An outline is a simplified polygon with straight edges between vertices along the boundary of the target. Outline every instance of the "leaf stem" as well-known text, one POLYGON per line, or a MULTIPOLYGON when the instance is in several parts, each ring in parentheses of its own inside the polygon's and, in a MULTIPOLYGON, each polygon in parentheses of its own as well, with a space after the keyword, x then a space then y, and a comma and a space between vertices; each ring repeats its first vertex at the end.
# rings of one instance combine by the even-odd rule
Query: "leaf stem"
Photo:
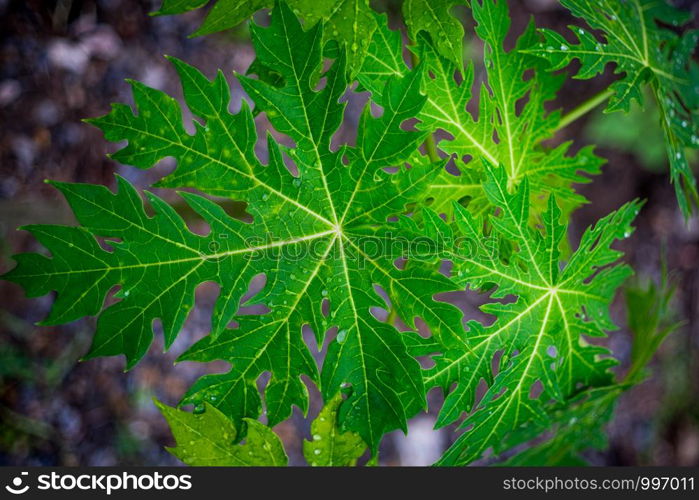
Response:
POLYGON ((610 89, 606 89, 587 100, 562 117, 558 125, 557 130, 560 130, 564 128, 574 121, 581 117, 605 101, 614 94, 614 90, 610 89))
POLYGON ((426 138, 423 144, 430 160, 434 163, 435 162, 439 162, 441 158, 440 157, 437 152, 435 138, 434 140, 434 136, 431 132, 426 138))

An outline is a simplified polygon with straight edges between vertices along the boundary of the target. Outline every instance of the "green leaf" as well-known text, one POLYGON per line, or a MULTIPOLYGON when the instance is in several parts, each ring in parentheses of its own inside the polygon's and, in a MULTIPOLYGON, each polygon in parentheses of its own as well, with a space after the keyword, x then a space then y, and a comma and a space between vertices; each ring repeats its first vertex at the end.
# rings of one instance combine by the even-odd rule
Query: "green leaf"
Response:
POLYGON ((369 0, 341 0, 329 1, 307 0, 286 0, 295 12, 302 17, 307 25, 313 25, 322 20, 325 24, 324 40, 337 42, 347 53, 347 66, 353 76, 359 68, 366 55, 368 45, 376 28, 373 12, 369 5, 369 0))
POLYGON ((455 5, 462 5, 466 3, 462 0, 405 0, 402 8, 409 35, 412 40, 417 40, 419 34, 424 31, 428 33, 439 55, 450 61, 456 68, 463 68, 463 46, 464 30, 461 21, 450 13, 455 5))
MULTIPOLYGON (((325 22, 324 42, 336 42, 347 54, 347 68, 351 75, 355 75, 366 57, 368 45, 376 29, 375 13, 370 6, 369 0, 284 0, 297 16, 301 17, 307 27, 312 27, 321 22, 325 22)), ((403 5, 404 18, 411 38, 415 40, 422 31, 430 35, 439 53, 458 67, 462 67, 464 30, 460 20, 450 13, 454 6, 467 3, 460 0, 407 0, 403 5)), ((260 9, 271 8, 275 4, 275 0, 255 0, 243 2, 236 0, 214 0, 213 5, 202 24, 192 36, 198 36, 213 33, 234 27, 245 21, 260 9)), ((196 10, 207 4, 209 0, 163 0, 161 7, 152 15, 172 15, 196 10)))
MULTIPOLYGON (((212 33, 234 27, 247 20, 259 9, 271 7, 275 0, 247 0, 242 2, 238 0, 217 0, 209 12, 201 26, 191 36, 198 36, 212 33)), ((207 4, 210 0, 163 0, 159 9, 150 14, 157 16, 179 14, 201 8, 207 4)))
POLYGON ((426 404, 419 364, 407 351, 420 337, 376 320, 369 309, 386 306, 375 286, 382 287, 414 326, 412 318, 421 317, 443 336, 458 337, 462 331, 459 310, 432 298, 453 285, 433 268, 398 269, 393 261, 402 254, 384 243, 397 235, 386 220, 405 211, 408 204, 424 199, 437 169, 414 154, 424 134, 400 128, 403 122, 418 113, 425 99, 419 94, 420 70, 386 81, 382 116, 373 117, 368 103, 359 121, 356 146, 329 147, 343 116, 344 104, 339 101, 347 86, 343 54, 322 74, 322 24, 305 31, 289 9, 282 4, 273 11, 269 28, 251 27, 259 68, 273 68, 280 76, 279 86, 239 75, 241 84, 277 131, 293 139, 295 148, 281 147, 270 133, 267 138, 268 161, 265 166, 255 154, 257 139, 252 113, 245 102, 237 115, 227 111, 231 95, 221 72, 212 81, 184 62, 171 59, 182 81, 185 102, 196 118, 194 134, 185 132, 180 105, 164 93, 132 81, 136 111, 117 103, 108 115, 91 121, 112 141, 128 141, 114 156, 116 160, 147 169, 166 156, 174 157, 178 167, 155 185, 168 188, 192 188, 213 196, 245 200, 253 222, 234 220, 213 200, 191 193, 179 193, 189 207, 210 227, 206 237, 193 233, 170 205, 149 192, 147 206, 129 183, 120 178, 116 194, 101 186, 57 183, 80 223, 80 227, 38 226, 29 228, 52 254, 51 258, 35 254, 18 255, 18 266, 5 276, 38 296, 57 290, 58 298, 47 321, 53 324, 99 314, 90 357, 125 354, 128 368, 134 366, 151 345, 153 322, 158 318, 163 326, 166 348, 171 346, 194 304, 194 288, 207 281, 219 284, 220 292, 214 307, 211 332, 180 356, 180 360, 198 361, 229 360, 231 371, 200 378, 184 396, 183 405, 209 403, 226 414, 241 432, 244 418, 258 418, 263 404, 256 382, 265 371, 273 375, 264 390, 269 425, 274 425, 290 416, 293 404, 306 411, 309 396, 301 374, 320 385, 326 401, 346 385, 350 395, 339 409, 341 429, 357 432, 374 452, 383 433, 406 426, 406 420, 426 404), (320 346, 328 329, 337 327, 337 338, 331 342, 320 374, 301 333, 305 324, 311 327, 320 346), (262 273, 266 279, 264 289, 245 303, 267 305, 269 313, 250 316, 237 311, 251 281, 262 273), (104 307, 107 294, 115 285, 121 288, 116 302, 104 307), (284 158, 294 161, 299 174, 291 175, 284 158), (106 239, 110 249, 101 248, 95 237, 106 239), (325 78, 324 88, 316 91, 314 82, 325 78), (366 242, 382 245, 373 252, 366 242), (394 166, 398 171, 390 174, 384 168, 394 166))
MULTIPOLYGON (((318 465, 350 465, 369 447, 374 465, 382 435, 397 428, 407 431, 407 420, 426 406, 426 391, 439 386, 446 395, 436 425, 445 426, 463 418, 461 435, 438 464, 466 464, 492 453, 530 448, 510 460, 520 464, 579 464, 586 445, 601 447, 600 430, 609 417, 618 394, 643 378, 643 368, 670 328, 661 320, 668 308, 667 293, 653 289, 629 295, 632 330, 640 332, 627 379, 613 381, 611 352, 591 341, 614 329, 609 307, 618 288, 631 272, 612 245, 630 234, 640 203, 631 201, 585 231, 576 250, 565 253, 570 212, 585 201, 572 187, 599 170, 600 160, 586 147, 571 155, 571 144, 551 145, 561 114, 548 110, 565 77, 551 73, 551 63, 534 52, 541 39, 531 23, 508 51, 504 41, 511 38, 509 14, 504 0, 473 0, 472 9, 484 50, 484 83, 473 93, 474 65, 463 68, 453 40, 455 26, 447 14, 454 2, 423 4, 445 15, 418 16, 419 1, 405 3, 415 41, 412 69, 404 63, 400 33, 388 30, 385 16, 368 13, 367 1, 315 2, 297 0, 276 4, 267 27, 250 26, 256 58, 244 75, 235 75, 248 97, 233 114, 229 87, 221 71, 212 79, 180 60, 170 59, 182 85, 183 102, 133 81, 133 107, 115 103, 107 115, 91 120, 110 141, 121 143, 113 159, 146 170, 168 157, 176 164, 144 195, 118 176, 114 192, 103 186, 54 182, 75 214, 78 226, 28 225, 47 252, 17 255, 17 266, 3 277, 22 285, 31 297, 56 292, 55 304, 43 323, 53 325, 97 315, 94 342, 87 356, 124 355, 129 369, 151 348, 154 330, 163 331, 165 349, 171 348, 195 304, 195 289, 208 281, 218 287, 209 333, 181 353, 178 361, 227 361, 230 370, 198 378, 179 403, 194 406, 193 414, 159 405, 179 442, 174 454, 192 464, 286 464, 280 440, 258 420, 264 407, 269 427, 289 418, 295 405, 305 414, 309 405, 308 383, 317 385, 325 404, 304 447, 305 456, 318 465), (487 294, 482 310, 493 322, 468 321, 464 328, 462 311, 440 297, 465 288, 487 294), (360 67, 358 91, 372 93, 350 131, 343 125, 346 102, 367 96, 353 96, 351 79, 360 67), (442 130, 438 162, 419 152, 429 134, 442 130), (436 362, 431 369, 420 369, 425 355, 436 362), (227 213, 232 200, 246 212, 227 213), (453 264, 448 274, 440 272, 446 259, 453 264), (305 30, 289 4, 304 18, 305 30), (482 380, 488 388, 478 399, 482 380)), ((209 14, 227 22, 264 5, 218 1, 209 14)), ((206 2, 165 1, 162 13, 198 8, 206 2)))
MULTIPOLYGON (((330 41, 337 42, 347 53, 348 69, 353 75, 360 66, 365 56, 368 44, 376 27, 372 11, 367 0, 340 0, 336 1, 310 0, 285 0, 296 15, 302 17, 307 27, 313 27, 322 22, 326 28, 323 34, 324 43, 330 41)), ((274 0, 255 0, 242 2, 238 0, 216 0, 203 23, 192 36, 204 35, 231 28, 245 21, 260 9, 274 7, 274 0)), ((164 0, 159 10, 152 15, 171 15, 195 10, 207 4, 209 0, 164 0)))
POLYGON ((551 424, 548 428, 530 428, 516 436, 507 444, 513 447, 546 431, 551 437, 522 451, 501 464, 507 466, 572 466, 587 465, 581 453, 590 449, 604 450, 607 446, 605 427, 611 419, 617 402, 626 391, 645 378, 648 364, 667 335, 678 328, 679 324, 672 321, 673 310, 670 304, 676 288, 668 278, 663 264, 661 281, 658 285, 651 281, 644 286, 636 282, 625 287, 627 325, 632 334, 632 344, 631 365, 627 373, 620 382, 605 386, 584 390, 565 405, 550 411, 551 424))
POLYGON ((246 419, 247 433, 244 443, 238 443, 236 428, 230 420, 213 406, 206 404, 203 413, 196 414, 175 409, 155 400, 156 405, 166 419, 177 442, 177 447, 168 448, 169 452, 188 465, 197 466, 285 466, 288 462, 281 440, 270 428, 253 419, 246 419))
POLYGON ((474 320, 469 321, 464 347, 447 350, 435 358, 436 364, 426 376, 425 387, 440 386, 448 394, 439 415, 437 426, 453 423, 464 412, 470 413, 461 426, 468 429, 443 456, 440 465, 465 464, 478 458, 491 446, 496 455, 504 449, 505 437, 527 422, 548 423, 546 408, 550 401, 563 402, 575 393, 580 383, 583 387, 609 384, 611 374, 607 369, 614 364, 606 349, 586 342, 583 337, 602 337, 615 326, 609 316, 609 306, 617 289, 630 274, 628 267, 617 262, 621 253, 609 247, 614 241, 628 237, 632 231, 630 224, 641 206, 636 202, 630 203, 600 220, 583 234, 579 246, 566 263, 561 262, 558 248, 567 228, 559 223, 560 211, 553 196, 549 197, 547 210, 543 215, 543 233, 528 226, 529 188, 526 179, 513 195, 507 192, 508 178, 506 168, 489 167, 485 190, 490 202, 497 208, 500 215, 488 218, 493 234, 483 234, 483 222, 459 206, 455 207, 456 221, 468 245, 461 241, 450 258, 455 262, 451 277, 456 283, 476 289, 496 287, 490 294, 491 301, 481 308, 485 313, 495 315, 496 321, 488 327, 474 320), (484 238, 502 238, 515 245, 512 254, 499 254, 483 244, 484 238), (487 393, 476 402, 476 388, 481 377, 489 383, 487 393), (508 296, 515 296, 515 301, 501 302, 508 296), (502 355, 495 363, 497 352, 502 355))
POLYGON ((313 466, 354 466, 366 449, 366 445, 358 434, 351 432, 343 432, 339 429, 337 416, 339 407, 343 400, 342 393, 338 394, 328 401, 311 425, 312 441, 303 441, 303 453, 308 463, 313 466))
POLYGON ((687 30, 681 35, 658 23, 678 27, 687 22, 691 15, 671 7, 665 1, 649 0, 631 0, 624 2, 616 0, 562 0, 563 4, 577 17, 581 18, 593 28, 602 32, 604 39, 581 27, 569 26, 577 43, 570 44, 560 33, 545 29, 540 30, 545 40, 527 51, 549 60, 552 71, 564 68, 577 58, 581 63, 576 78, 589 79, 602 72, 608 63, 616 64, 616 73, 623 76, 611 86, 615 92, 608 104, 607 111, 629 111, 633 99, 642 104, 643 84, 649 84, 659 106, 661 126, 664 132, 672 179, 680 208, 687 218, 692 212, 694 206, 699 206, 699 195, 693 173, 683 148, 699 148, 699 67, 692 57, 699 40, 699 31, 687 30))
POLYGON ((651 279, 644 285, 637 280, 625 288, 627 325, 633 336, 631 359, 632 364, 625 378, 626 383, 639 383, 646 378, 646 367, 661 344, 668 335, 679 328, 683 323, 672 320, 675 313, 672 303, 677 287, 668 276, 664 260, 662 266, 660 283, 656 284, 651 279))
MULTIPOLYGON (((460 175, 454 175, 444 170, 432 186, 434 201, 431 207, 436 211, 451 214, 451 201, 462 201, 474 213, 483 213, 489 209, 488 201, 482 188, 484 173, 481 160, 506 165, 509 191, 518 185, 525 176, 529 179, 535 217, 545 210, 545 194, 554 193, 566 216, 587 200, 573 189, 573 184, 590 182, 587 176, 599 173, 602 160, 594 155, 591 147, 584 147, 574 154, 570 154, 571 142, 566 142, 555 147, 547 146, 543 143, 553 138, 560 122, 560 112, 547 112, 545 107, 555 96, 564 79, 543 70, 548 66, 537 58, 523 53, 522 49, 537 42, 533 23, 518 37, 516 49, 505 51, 503 44, 509 30, 510 21, 506 2, 472 1, 473 16, 477 23, 476 34, 484 41, 484 57, 487 79, 476 96, 472 95, 474 64, 467 65, 462 79, 454 78, 460 67, 441 56, 431 43, 423 40, 418 49, 424 67, 422 87, 428 99, 419 114, 418 129, 430 132, 445 130, 451 137, 438 141, 437 148, 453 158, 460 175), (477 119, 467 110, 467 106, 475 98, 479 104, 477 119), (534 70, 536 76, 525 79, 525 72, 534 70)), ((371 92, 376 101, 381 102, 381 91, 385 79, 404 74, 408 70, 401 56, 402 47, 399 33, 388 29, 382 17, 358 78, 363 87, 371 92)))
POLYGON ((508 441, 507 445, 519 444, 535 437, 542 432, 550 432, 550 437, 514 455, 499 465, 517 467, 526 466, 530 467, 571 466, 579 467, 589 465, 581 453, 591 449, 604 450, 608 445, 604 427, 611 420, 616 403, 626 387, 616 384, 607 386, 588 389, 577 395, 561 407, 549 413, 550 421, 548 427, 534 427, 508 441))

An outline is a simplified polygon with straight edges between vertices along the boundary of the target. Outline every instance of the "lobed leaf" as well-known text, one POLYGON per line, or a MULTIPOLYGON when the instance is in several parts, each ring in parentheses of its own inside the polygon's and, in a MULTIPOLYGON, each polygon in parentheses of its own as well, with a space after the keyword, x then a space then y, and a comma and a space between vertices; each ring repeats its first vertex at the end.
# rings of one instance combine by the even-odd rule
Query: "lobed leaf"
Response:
POLYGON ((116 160, 147 169, 166 156, 175 157, 177 168, 155 185, 167 188, 192 188, 209 195, 246 200, 252 223, 231 218, 215 201, 189 192, 179 194, 211 229, 205 237, 192 232, 171 206, 149 192, 147 206, 129 183, 120 178, 116 194, 101 186, 57 183, 81 225, 76 228, 45 226, 30 228, 51 252, 51 258, 35 254, 17 256, 18 266, 5 276, 37 296, 55 290, 59 296, 47 321, 56 323, 99 314, 90 357, 125 354, 128 368, 134 366, 152 344, 154 320, 163 324, 166 348, 172 344, 194 305, 194 288, 206 281, 217 283, 221 289, 214 307, 211 333, 188 349, 179 359, 202 362, 225 360, 232 364, 229 373, 204 376, 191 387, 181 403, 216 406, 242 431, 245 418, 258 418, 263 405, 256 382, 265 371, 272 374, 264 393, 269 425, 274 425, 290 416, 293 404, 306 411, 309 396, 301 375, 320 385, 326 401, 344 387, 350 393, 339 409, 341 429, 357 432, 374 452, 383 433, 406 426, 406 420, 426 404, 420 368, 405 344, 414 345, 417 335, 378 321, 369 310, 386 305, 375 286, 387 291, 412 326, 419 316, 446 336, 459 337, 461 313, 455 308, 435 301, 432 296, 451 287, 450 281, 430 267, 399 270, 393 261, 403 254, 389 242, 397 236, 387 219, 405 211, 408 204, 424 198, 438 169, 413 155, 425 134, 401 128, 404 121, 418 113, 424 102, 419 90, 420 68, 385 82, 382 116, 373 117, 368 103, 358 125, 356 146, 329 147, 343 116, 344 104, 339 101, 348 86, 342 54, 322 73, 322 24, 305 31, 291 11, 282 3, 273 11, 269 27, 252 26, 258 69, 273 68, 281 78, 275 84, 239 75, 241 84, 278 132, 289 136, 296 146, 288 149, 267 135, 268 164, 264 165, 255 153, 257 135, 251 111, 245 102, 237 115, 228 111, 230 94, 221 72, 212 81, 184 62, 171 59, 182 81, 185 103, 196 117, 194 135, 185 132, 180 105, 164 93, 132 81, 136 111, 117 103, 106 116, 91 120, 112 141, 128 141, 114 156, 116 160), (320 346, 328 329, 337 328, 320 373, 301 332, 308 324, 320 346), (252 279, 263 273, 266 279, 264 289, 245 303, 267 305, 269 313, 250 316, 238 312, 252 279), (105 298, 114 286, 120 287, 116 302, 105 307, 105 298), (299 172, 293 175, 286 166, 284 155, 294 162, 299 172), (106 239, 111 249, 102 248, 94 238, 106 239), (326 79, 322 90, 314 86, 320 77, 326 79), (398 167, 390 174, 385 167, 398 167), (403 164, 415 160, 410 169, 403 164))
MULTIPOLYGON (((419 58, 424 66, 422 87, 428 99, 419 114, 418 128, 427 132, 446 131, 450 137, 438 141, 437 148, 454 159, 459 175, 453 175, 445 170, 432 185, 434 211, 451 214, 451 200, 459 200, 474 213, 483 213, 489 209, 488 201, 482 188, 484 173, 481 160, 506 166, 509 191, 517 186, 525 176, 529 179, 535 216, 539 216, 545 209, 545 201, 547 193, 554 193, 562 207, 564 217, 587 200, 573 189, 573 185, 590 182, 587 176, 599 173, 602 160, 594 155, 591 147, 584 147, 575 154, 570 154, 571 142, 566 142, 555 147, 543 145, 556 134, 560 119, 560 112, 547 112, 546 106, 555 96, 563 82, 562 76, 548 74, 546 64, 523 51, 537 41, 534 25, 530 23, 518 39, 516 48, 510 51, 503 49, 510 24, 507 3, 503 1, 483 0, 472 2, 472 11, 476 24, 476 33, 484 43, 484 60, 487 76, 477 95, 471 95, 474 79, 474 64, 468 64, 460 79, 460 66, 441 55, 433 43, 423 40, 419 47, 419 58), (479 106, 476 119, 466 107, 475 99, 479 106), (524 77, 532 70, 535 76, 524 77)), ((379 27, 369 47, 367 57, 357 78, 379 103, 384 80, 406 73, 408 68, 402 58, 402 48, 399 33, 388 29, 384 18, 379 18, 379 27)))
POLYGON ((236 428, 230 420, 213 406, 205 405, 205 410, 199 414, 178 410, 155 400, 156 405, 166 419, 177 442, 177 446, 167 450, 188 465, 197 466, 285 466, 289 462, 280 439, 270 428, 253 419, 246 419, 247 431, 245 443, 237 443, 236 439, 237 435, 236 428))
POLYGON ((664 1, 650 0, 594 0, 560 0, 572 13, 603 34, 603 39, 583 27, 569 26, 576 43, 571 44, 559 33, 546 29, 539 30, 545 40, 526 50, 549 61, 553 71, 566 67, 575 59, 580 60, 580 68, 576 74, 576 78, 587 79, 599 75, 610 62, 616 65, 616 73, 622 76, 610 87, 614 92, 605 111, 629 111, 633 99, 642 105, 644 84, 649 84, 659 106, 661 126, 664 132, 672 180, 681 211, 687 218, 699 204, 699 194, 694 176, 684 148, 699 149, 699 67, 692 57, 699 40, 699 30, 687 30, 681 35, 669 27, 678 27, 691 18, 690 14, 674 8, 664 1))
MULTIPOLYGON (((336 42, 347 54, 348 67, 349 73, 355 76, 366 56, 368 45, 376 29, 375 14, 367 0, 284 0, 298 17, 302 18, 307 27, 312 27, 320 23, 325 23, 324 41, 336 42)), ((452 15, 451 8, 456 5, 466 3, 459 0, 407 0, 402 7, 411 38, 415 39, 420 32, 426 32, 430 34, 440 54, 458 66, 462 65, 462 51, 464 31, 460 20, 452 15)), ((231 28, 245 21, 260 9, 273 7, 275 0, 256 0, 243 2, 236 0, 215 0, 203 23, 192 36, 204 35, 231 28)), ((163 0, 160 8, 152 15, 174 15, 199 9, 207 4, 209 0, 163 0)))
POLYGON ((478 458, 491 446, 496 454, 506 449, 506 437, 523 425, 549 424, 546 407, 551 400, 561 405, 582 387, 605 385, 612 379, 608 368, 614 364, 606 349, 588 343, 584 337, 601 337, 615 326, 609 316, 609 306, 617 289, 630 274, 630 268, 617 262, 621 254, 609 247, 614 241, 628 237, 632 231, 630 224, 641 206, 638 202, 629 203, 599 221, 584 233, 578 246, 566 263, 561 262, 559 247, 567 229, 559 222, 560 210, 553 195, 549 197, 547 210, 543 215, 543 233, 529 226, 529 188, 526 179, 514 194, 508 194, 507 169, 488 166, 485 190, 489 200, 497 209, 499 215, 489 217, 492 235, 512 243, 515 250, 507 255, 485 250, 480 243, 484 237, 483 222, 458 205, 454 208, 456 223, 471 244, 454 245, 452 278, 456 283, 475 289, 495 287, 482 311, 496 316, 496 321, 488 327, 474 320, 469 321, 464 347, 444 350, 424 380, 426 388, 440 386, 447 394, 436 425, 441 426, 454 422, 466 411, 468 415, 461 427, 467 429, 439 461, 441 465, 466 464, 478 458), (488 383, 488 390, 480 400, 476 400, 476 389, 481 378, 488 383), (515 296, 514 303, 500 300, 515 296))
POLYGON ((342 394, 339 393, 328 401, 311 425, 311 432, 312 440, 303 440, 303 454, 309 464, 313 466, 354 466, 366 449, 366 446, 360 436, 352 432, 342 432, 338 425, 338 409, 343 400, 342 394))

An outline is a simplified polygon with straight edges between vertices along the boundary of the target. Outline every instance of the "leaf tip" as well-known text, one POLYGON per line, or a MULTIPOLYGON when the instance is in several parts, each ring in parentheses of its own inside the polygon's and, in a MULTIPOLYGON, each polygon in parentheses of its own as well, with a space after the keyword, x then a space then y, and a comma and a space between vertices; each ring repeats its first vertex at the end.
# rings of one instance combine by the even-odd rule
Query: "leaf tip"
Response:
POLYGON ((169 407, 160 401, 158 399, 155 395, 151 399, 154 405, 162 412, 169 408, 169 407))

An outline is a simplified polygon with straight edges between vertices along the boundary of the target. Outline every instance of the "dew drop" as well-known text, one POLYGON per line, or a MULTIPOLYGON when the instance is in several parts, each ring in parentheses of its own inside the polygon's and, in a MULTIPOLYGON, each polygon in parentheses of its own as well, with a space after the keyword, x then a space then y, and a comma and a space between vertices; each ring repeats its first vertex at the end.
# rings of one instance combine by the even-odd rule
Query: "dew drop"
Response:
POLYGON ((299 188, 301 184, 301 180, 297 178, 295 178, 292 182, 293 186, 299 188))
POLYGON ((316 448, 314 451, 315 456, 316 455, 320 455, 321 454, 321 450, 316 448))
POLYGON ((319 434, 315 434, 314 433, 313 438, 316 441, 320 441, 322 439, 320 435, 319 434))
POLYGON ((265 193, 266 194, 263 194, 261 198, 262 198, 263 201, 267 201, 269 197, 269 195, 265 193))
POLYGON ((337 340, 339 343, 343 343, 345 341, 347 334, 347 330, 345 329, 343 329, 339 331, 337 335, 337 340))
POLYGON ((561 51, 566 51, 568 50, 568 46, 566 45, 561 45, 560 48, 561 51))
POLYGON ((679 159, 677 160, 681 159, 682 156, 680 152, 677 152, 676 155, 676 159, 679 159))
POLYGON ((328 290, 324 289, 321 291, 321 295, 325 297, 326 296, 328 295, 328 290))

